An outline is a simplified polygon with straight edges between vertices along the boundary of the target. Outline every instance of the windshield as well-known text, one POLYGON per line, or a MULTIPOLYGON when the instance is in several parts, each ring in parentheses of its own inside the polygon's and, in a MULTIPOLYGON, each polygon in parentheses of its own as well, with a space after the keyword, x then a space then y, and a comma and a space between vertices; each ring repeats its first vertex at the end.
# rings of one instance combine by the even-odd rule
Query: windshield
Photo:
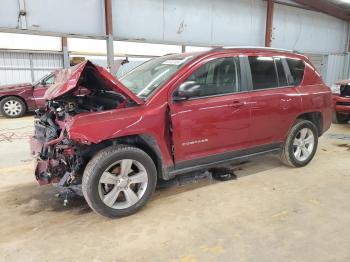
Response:
POLYGON ((153 59, 146 62, 137 67, 125 75, 120 80, 124 85, 140 98, 144 99, 148 97, 155 90, 161 85, 165 82, 186 64, 193 59, 194 55, 184 55, 179 54, 175 55, 165 56, 153 59))
POLYGON ((33 83, 34 87, 35 86, 41 83, 44 79, 53 77, 55 75, 52 73, 48 73, 50 74, 45 75, 41 78, 33 83))

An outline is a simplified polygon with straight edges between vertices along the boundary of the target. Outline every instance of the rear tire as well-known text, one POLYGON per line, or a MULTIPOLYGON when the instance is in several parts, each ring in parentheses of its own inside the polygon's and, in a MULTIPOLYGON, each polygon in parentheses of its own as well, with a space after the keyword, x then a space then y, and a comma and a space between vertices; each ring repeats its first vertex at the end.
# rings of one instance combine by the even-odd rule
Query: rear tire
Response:
POLYGON ((302 167, 307 165, 313 158, 316 152, 318 143, 318 132, 316 126, 311 122, 307 120, 298 119, 293 126, 289 132, 288 136, 282 148, 280 156, 281 161, 285 164, 292 167, 302 167))
POLYGON ((335 124, 345 124, 349 121, 349 117, 338 113, 337 112, 333 112, 332 122, 335 124))
POLYGON ((97 213, 103 216, 112 218, 126 216, 133 214, 143 207, 151 197, 156 187, 157 177, 157 171, 154 163, 150 156, 143 151, 134 147, 122 145, 108 147, 102 150, 92 158, 86 167, 83 175, 82 188, 84 197, 91 208, 97 213))
POLYGON ((17 97, 13 96, 3 98, 0 102, 0 112, 4 117, 11 118, 15 118, 22 117, 26 112, 26 106, 25 102, 21 99, 17 97))

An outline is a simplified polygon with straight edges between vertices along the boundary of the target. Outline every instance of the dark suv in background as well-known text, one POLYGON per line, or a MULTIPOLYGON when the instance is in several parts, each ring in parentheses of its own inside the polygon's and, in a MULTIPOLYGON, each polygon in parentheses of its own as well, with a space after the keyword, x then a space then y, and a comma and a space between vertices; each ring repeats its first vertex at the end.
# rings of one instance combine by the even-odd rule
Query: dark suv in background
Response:
POLYGON ((33 153, 37 159, 35 175, 40 184, 58 183, 59 188, 82 193, 92 209, 99 214, 110 217, 129 215, 140 209, 150 198, 159 179, 169 180, 176 175, 217 166, 223 166, 248 157, 274 152, 279 153, 283 163, 293 167, 306 166, 314 156, 320 136, 330 127, 332 115, 332 100, 330 88, 324 84, 315 68, 305 56, 288 51, 259 48, 220 48, 205 52, 170 55, 153 59, 132 70, 119 81, 102 68, 87 61, 67 70, 63 70, 57 74, 57 83, 47 90, 45 97, 48 101, 46 109, 38 112, 32 144, 33 153), (82 94, 81 89, 90 91, 82 94))

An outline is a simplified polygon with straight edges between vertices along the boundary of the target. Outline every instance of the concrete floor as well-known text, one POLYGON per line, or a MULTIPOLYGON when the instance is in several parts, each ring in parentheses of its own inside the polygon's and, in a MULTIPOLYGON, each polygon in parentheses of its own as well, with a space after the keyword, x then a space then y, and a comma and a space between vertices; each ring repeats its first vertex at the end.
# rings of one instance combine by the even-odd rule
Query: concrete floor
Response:
POLYGON ((29 116, 16 120, 0 119, 0 261, 180 261, 268 261, 350 261, 350 174, 349 170, 350 148, 350 125, 335 125, 321 138, 318 151, 314 160, 305 168, 295 169, 282 166, 274 155, 261 157, 235 168, 238 180, 216 183, 206 180, 191 184, 158 190, 150 202, 141 212, 129 217, 113 220, 103 218, 91 212, 84 200, 77 200, 64 207, 61 200, 54 197, 55 190, 51 186, 39 187, 34 180, 31 159, 26 137, 31 133, 33 117, 29 116))

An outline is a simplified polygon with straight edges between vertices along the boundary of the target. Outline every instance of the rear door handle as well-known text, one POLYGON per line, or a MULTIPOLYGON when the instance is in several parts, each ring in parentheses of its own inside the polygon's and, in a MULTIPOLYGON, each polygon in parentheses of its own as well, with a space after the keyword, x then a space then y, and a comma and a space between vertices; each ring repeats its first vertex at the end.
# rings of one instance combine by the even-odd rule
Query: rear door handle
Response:
POLYGON ((245 103, 237 100, 235 101, 233 101, 231 105, 233 106, 231 107, 238 108, 242 106, 246 104, 245 103))

